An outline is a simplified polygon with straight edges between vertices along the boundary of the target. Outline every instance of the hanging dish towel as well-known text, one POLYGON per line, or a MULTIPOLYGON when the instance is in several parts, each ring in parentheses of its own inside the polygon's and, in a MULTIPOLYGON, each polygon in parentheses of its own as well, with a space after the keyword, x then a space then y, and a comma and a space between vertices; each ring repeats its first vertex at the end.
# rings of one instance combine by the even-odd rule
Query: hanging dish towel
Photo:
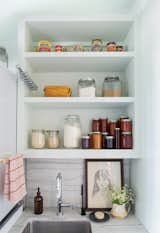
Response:
POLYGON ((16 155, 6 160, 5 174, 4 193, 4 197, 11 202, 16 204, 18 202, 23 199, 26 194, 26 187, 25 180, 24 169, 23 156, 21 155, 16 155))

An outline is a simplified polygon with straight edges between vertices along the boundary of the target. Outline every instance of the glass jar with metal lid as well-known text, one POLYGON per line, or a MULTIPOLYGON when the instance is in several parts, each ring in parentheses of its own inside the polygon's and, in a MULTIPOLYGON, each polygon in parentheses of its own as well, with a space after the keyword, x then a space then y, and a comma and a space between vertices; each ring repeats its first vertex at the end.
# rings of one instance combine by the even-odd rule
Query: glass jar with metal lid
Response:
POLYGON ((65 119, 64 126, 64 147, 69 148, 79 148, 80 146, 81 139, 82 133, 80 121, 80 119, 78 115, 67 115, 65 119))
POLYGON ((103 43, 101 39, 97 38, 92 40, 92 44, 91 51, 98 52, 103 50, 103 43))
POLYGON ((104 80, 103 87, 103 91, 102 95, 105 97, 118 97, 122 96, 122 91, 121 82, 118 76, 116 77, 106 77, 104 80))
POLYGON ((45 147, 45 131, 40 129, 34 129, 32 130, 31 141, 31 145, 33 149, 41 149, 45 147))
POLYGON ((81 97, 95 97, 96 95, 96 84, 94 79, 92 78, 87 78, 83 79, 80 79, 78 83, 78 96, 81 97))
POLYGON ((58 148, 60 143, 59 136, 59 131, 57 130, 48 130, 46 131, 47 135, 47 148, 49 149, 53 149, 58 148))

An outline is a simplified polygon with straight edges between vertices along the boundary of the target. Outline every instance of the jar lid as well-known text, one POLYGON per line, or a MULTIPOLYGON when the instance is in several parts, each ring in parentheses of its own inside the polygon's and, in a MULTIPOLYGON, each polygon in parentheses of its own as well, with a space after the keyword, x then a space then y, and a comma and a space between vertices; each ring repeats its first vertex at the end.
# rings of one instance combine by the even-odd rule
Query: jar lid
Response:
POLYGON ((114 42, 109 42, 108 41, 107 46, 112 45, 110 44, 116 45, 116 43, 114 42))
POLYGON ((44 134, 45 130, 43 129, 32 129, 32 132, 43 132, 44 134))
POLYGON ((53 132, 58 133, 59 133, 59 130, 44 130, 48 133, 55 133, 53 132))
POLYGON ((113 139, 115 137, 110 135, 105 137, 107 138, 105 139, 113 139))
POLYGON ((114 76, 116 77, 111 76, 113 77, 107 77, 103 80, 106 81, 111 81, 109 82, 114 81, 119 81, 119 79, 120 81, 119 76, 114 76))
POLYGON ((123 49, 125 47, 121 45, 118 45, 115 47, 123 49))
POLYGON ((131 122, 132 120, 128 118, 125 118, 120 120, 123 122, 131 122))
POLYGON ((118 131, 121 129, 117 127, 117 128, 114 129, 118 131))
POLYGON ((79 81, 79 83, 86 83, 84 82, 88 83, 92 82, 95 83, 95 79, 93 78, 87 77, 89 78, 81 78, 79 81))
POLYGON ((122 132, 122 135, 132 135, 132 132, 122 132))
POLYGON ((75 119, 79 118, 79 115, 68 115, 64 118, 66 119, 71 118, 71 119, 75 119))
POLYGON ((96 41, 101 42, 102 44, 102 39, 98 38, 94 38, 96 39, 92 39, 92 43, 96 41))
POLYGON ((117 123, 117 120, 113 119, 112 119, 108 122, 113 123, 117 123))
POLYGON ((104 136, 106 136, 110 133, 106 132, 102 132, 103 137, 104 136))
POLYGON ((101 132, 97 131, 93 132, 91 133, 93 134, 101 134, 101 132))
POLYGON ((91 137, 89 136, 85 135, 87 136, 82 136, 82 139, 89 139, 91 137))

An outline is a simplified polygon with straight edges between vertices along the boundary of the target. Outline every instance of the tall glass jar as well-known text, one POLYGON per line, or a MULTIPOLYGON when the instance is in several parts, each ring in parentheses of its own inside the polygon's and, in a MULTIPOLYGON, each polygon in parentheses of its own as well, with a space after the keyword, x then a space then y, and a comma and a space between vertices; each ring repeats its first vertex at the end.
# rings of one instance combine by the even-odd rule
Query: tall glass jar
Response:
POLYGON ((122 91, 121 82, 119 78, 120 77, 106 77, 104 80, 103 87, 103 91, 102 95, 105 97, 118 97, 122 96, 122 91))
POLYGON ((60 143, 59 136, 59 131, 57 130, 48 130, 46 131, 47 135, 47 148, 49 149, 53 149, 58 148, 60 143))
POLYGON ((64 147, 67 148, 79 148, 80 146, 81 139, 82 135, 81 125, 80 123, 80 119, 78 115, 67 115, 65 119, 64 126, 64 147))
POLYGON ((34 129, 32 130, 31 141, 31 145, 33 149, 41 149, 45 147, 45 132, 44 130, 34 129))
POLYGON ((91 78, 87 78, 83 79, 80 79, 78 83, 78 96, 81 97, 95 97, 96 95, 96 87, 95 80, 91 78))

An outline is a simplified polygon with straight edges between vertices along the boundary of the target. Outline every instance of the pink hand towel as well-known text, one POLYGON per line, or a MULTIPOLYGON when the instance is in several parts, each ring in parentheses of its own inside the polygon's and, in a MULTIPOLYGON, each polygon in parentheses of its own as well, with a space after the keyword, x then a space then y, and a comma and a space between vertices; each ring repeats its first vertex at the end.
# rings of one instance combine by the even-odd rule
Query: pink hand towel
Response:
POLYGON ((21 155, 16 155, 16 156, 9 158, 6 162, 5 174, 4 193, 4 197, 8 200, 15 204, 22 200, 26 194, 26 188, 24 171, 23 156, 21 155))

